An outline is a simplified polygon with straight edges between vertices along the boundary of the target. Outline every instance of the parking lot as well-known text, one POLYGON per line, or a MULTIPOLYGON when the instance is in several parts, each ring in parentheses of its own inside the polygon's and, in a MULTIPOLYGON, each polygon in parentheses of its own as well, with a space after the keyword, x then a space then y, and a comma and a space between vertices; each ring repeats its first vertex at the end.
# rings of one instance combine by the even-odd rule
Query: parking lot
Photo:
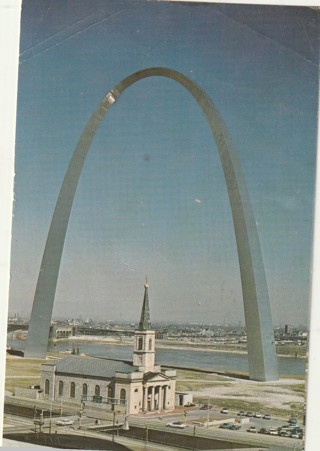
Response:
POLYGON ((230 432, 235 431, 254 434, 261 434, 289 438, 299 440, 303 439, 304 435, 304 426, 299 423, 296 418, 288 416, 287 419, 272 417, 269 412, 231 411, 227 408, 217 409, 208 404, 198 407, 195 406, 189 409, 185 409, 181 414, 170 415, 170 422, 167 423, 168 427, 173 427, 182 428, 195 425, 199 427, 204 427, 208 429, 223 429, 230 432), (174 422, 178 423, 175 426, 174 422))

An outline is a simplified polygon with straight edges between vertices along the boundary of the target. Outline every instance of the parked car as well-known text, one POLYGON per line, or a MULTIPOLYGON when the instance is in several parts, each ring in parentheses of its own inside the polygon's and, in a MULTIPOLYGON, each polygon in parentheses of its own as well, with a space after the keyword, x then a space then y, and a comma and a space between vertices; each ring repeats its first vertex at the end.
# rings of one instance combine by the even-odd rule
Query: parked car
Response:
POLYGON ((222 408, 220 412, 220 413, 224 414, 228 414, 229 413, 227 408, 222 408))
POLYGON ((246 414, 246 412, 242 410, 241 410, 236 414, 239 416, 245 416, 246 414))
POLYGON ((246 413, 246 416, 249 417, 253 417, 253 412, 250 412, 250 411, 246 413))
POLYGON ((166 423, 168 424, 165 426, 169 427, 182 429, 186 428, 186 424, 183 423, 179 421, 175 421, 177 422, 166 423))
POLYGON ((229 429, 230 425, 230 423, 223 423, 221 424, 220 424, 219 428, 225 429, 229 429))
POLYGON ((261 413, 257 412, 255 412, 254 417, 257 418, 261 418, 261 413))
POLYGON ((291 432, 287 430, 288 431, 284 430, 281 430, 279 434, 280 436, 285 437, 291 437, 291 432))
POLYGON ((279 434, 278 430, 274 428, 270 428, 269 433, 271 435, 279 435, 279 434))
POLYGON ((294 432, 291 433, 291 438, 299 439, 302 438, 300 435, 294 432))
POLYGON ((202 408, 199 409, 204 410, 208 410, 212 408, 213 407, 209 404, 206 404, 200 407, 202 408))
POLYGON ((265 413, 263 417, 263 419, 270 420, 271 420, 271 415, 269 413, 265 413))
POLYGON ((233 424, 235 423, 229 425, 231 426, 227 429, 234 430, 239 430, 241 427, 241 425, 237 424, 233 424))
POLYGON ((300 428, 296 428, 291 432, 297 434, 299 435, 299 438, 303 438, 303 430, 300 428))
POLYGON ((74 422, 74 421, 67 419, 61 419, 56 422, 56 425, 61 426, 68 426, 73 424, 74 422))
POLYGON ((279 435, 282 436, 290 436, 292 432, 292 429, 288 427, 282 427, 279 431, 279 435))
POLYGON ((294 417, 290 417, 288 421, 290 424, 297 424, 297 419, 294 417))
POLYGON ((257 428, 255 426, 251 426, 247 431, 247 432, 256 433, 257 433, 257 428))

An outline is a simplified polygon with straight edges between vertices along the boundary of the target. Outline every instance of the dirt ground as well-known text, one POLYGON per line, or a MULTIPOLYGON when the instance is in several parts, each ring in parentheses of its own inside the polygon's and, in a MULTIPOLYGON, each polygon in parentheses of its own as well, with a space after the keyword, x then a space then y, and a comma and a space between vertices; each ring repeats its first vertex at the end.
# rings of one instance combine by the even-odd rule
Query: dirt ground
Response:
POLYGON ((259 382, 225 376, 209 375, 200 375, 197 379, 190 374, 181 374, 178 378, 178 388, 190 388, 196 402, 209 403, 218 407, 227 407, 232 410, 249 410, 254 411, 269 412, 275 415, 286 416, 294 415, 301 418, 303 415, 305 400, 305 383, 303 379, 286 378, 282 378, 278 381, 266 382, 259 382))
POLYGON ((301 382, 293 379, 283 379, 278 382, 259 383, 259 384, 241 380, 231 381, 226 385, 207 388, 204 387, 201 391, 195 391, 194 396, 208 396, 214 398, 240 399, 262 403, 267 407, 274 408, 283 408, 289 410, 292 403, 304 403, 304 396, 299 393, 294 393, 291 386, 301 384, 301 382))

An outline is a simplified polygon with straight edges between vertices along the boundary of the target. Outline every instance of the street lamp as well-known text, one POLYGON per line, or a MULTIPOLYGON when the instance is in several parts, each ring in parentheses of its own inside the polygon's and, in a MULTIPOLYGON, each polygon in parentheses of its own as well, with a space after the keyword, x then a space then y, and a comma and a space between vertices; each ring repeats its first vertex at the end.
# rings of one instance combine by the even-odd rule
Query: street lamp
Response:
POLYGON ((35 432, 37 432, 37 427, 35 426, 39 425, 39 433, 43 432, 42 431, 42 429, 41 429, 44 423, 43 418, 43 413, 44 411, 42 410, 40 415, 39 420, 35 417, 34 418, 35 432))
POLYGON ((207 402, 207 429, 209 426, 209 411, 210 407, 209 402, 209 397, 208 395, 207 402))
POLYGON ((84 410, 85 404, 82 400, 82 398, 80 403, 79 418, 79 429, 81 429, 81 425, 82 415, 84 410))
POLYGON ((187 415, 188 413, 186 409, 184 411, 183 419, 183 423, 186 424, 187 420, 187 415))

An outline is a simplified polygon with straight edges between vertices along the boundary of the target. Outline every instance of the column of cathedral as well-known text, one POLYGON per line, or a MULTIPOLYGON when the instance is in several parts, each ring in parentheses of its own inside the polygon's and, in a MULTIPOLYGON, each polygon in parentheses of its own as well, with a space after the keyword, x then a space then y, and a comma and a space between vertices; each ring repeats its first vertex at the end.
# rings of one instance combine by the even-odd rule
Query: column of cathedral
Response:
POLYGON ((160 411, 166 409, 166 404, 167 392, 168 386, 166 385, 162 386, 161 385, 157 386, 143 387, 143 398, 142 407, 143 411, 153 411, 157 410, 160 411), (147 402, 150 401, 150 403, 147 402))

